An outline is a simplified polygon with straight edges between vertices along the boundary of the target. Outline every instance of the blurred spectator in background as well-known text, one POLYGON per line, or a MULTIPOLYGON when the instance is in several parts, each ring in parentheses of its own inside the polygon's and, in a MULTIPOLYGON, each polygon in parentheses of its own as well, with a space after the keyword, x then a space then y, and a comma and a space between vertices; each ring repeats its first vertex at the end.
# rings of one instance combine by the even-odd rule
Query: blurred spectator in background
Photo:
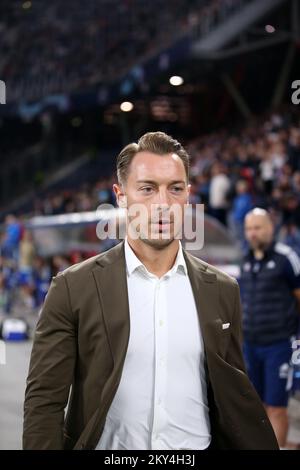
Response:
POLYGON ((60 272, 65 270, 66 269, 70 266, 70 262, 66 259, 68 258, 58 255, 56 256, 54 256, 52 262, 53 267, 53 271, 55 274, 55 275, 60 272))
POLYGON ((215 162, 212 167, 211 171, 212 175, 209 192, 209 201, 210 211, 213 216, 219 220, 222 224, 227 225, 227 212, 229 207, 229 203, 228 198, 231 185, 227 173, 225 165, 219 162, 215 162))
POLYGON ((19 267, 19 271, 25 275, 27 274, 31 275, 33 270, 33 266, 34 260, 36 253, 33 241, 31 232, 25 229, 22 238, 20 242, 19 267))
POLYGON ((249 191, 248 184, 247 180, 239 180, 236 184, 236 195, 233 200, 231 215, 232 230, 237 240, 239 240, 241 244, 241 247, 244 251, 246 248, 245 244, 244 231, 244 219, 247 213, 252 209, 253 205, 252 197, 249 191))
POLYGON ((300 258, 291 248, 274 240, 274 228, 269 213, 263 209, 255 208, 246 215, 245 222, 245 235, 250 247, 249 253, 245 256, 242 267, 240 281, 243 312, 244 354, 248 373, 251 380, 266 407, 268 416, 273 426, 279 445, 283 448, 286 443, 288 428, 287 406, 288 402, 288 380, 292 371, 290 364, 292 354, 291 341, 297 333, 299 322, 300 300, 300 258))
POLYGON ((3 256, 7 258, 11 258, 17 261, 19 254, 19 244, 21 237, 21 226, 18 220, 14 215, 11 214, 6 216, 5 221, 5 231, 3 239, 1 248, 3 256))
POLYGON ((52 274, 50 264, 45 258, 38 256, 34 260, 34 266, 33 275, 35 283, 36 289, 35 295, 36 301, 36 306, 39 307, 43 302, 48 291, 51 282, 52 274))
POLYGON ((0 271, 0 314, 5 314, 7 310, 8 296, 8 294, 5 283, 5 278, 3 272, 0 271))
POLYGON ((297 127, 292 126, 290 130, 289 138, 287 147, 288 151, 288 156, 289 156, 288 160, 294 172, 295 171, 299 171, 300 169, 300 129, 297 127))
POLYGON ((25 229, 24 229, 19 246, 19 256, 18 263, 15 268, 18 269, 18 292, 16 293, 15 306, 22 314, 33 312, 36 305, 35 298, 35 282, 33 274, 33 267, 35 255, 36 254, 31 232, 25 229))
POLYGON ((2 300, 3 310, 5 314, 10 314, 14 301, 14 293, 18 283, 18 274, 16 268, 16 263, 13 259, 4 257, 6 256, 0 256, 0 271, 2 280, 1 284, 2 288, 2 300))
POLYGON ((299 229, 294 222, 291 221, 291 222, 284 225, 281 229, 279 233, 279 239, 284 243, 289 246, 300 256, 300 231, 299 229))

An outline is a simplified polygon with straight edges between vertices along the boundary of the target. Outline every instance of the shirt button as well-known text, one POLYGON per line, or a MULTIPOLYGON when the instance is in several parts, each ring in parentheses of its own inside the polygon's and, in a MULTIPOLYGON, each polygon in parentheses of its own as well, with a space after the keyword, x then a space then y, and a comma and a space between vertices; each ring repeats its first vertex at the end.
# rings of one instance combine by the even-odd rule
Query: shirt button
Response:
POLYGON ((164 322, 161 318, 159 321, 159 325, 162 326, 163 326, 164 322))

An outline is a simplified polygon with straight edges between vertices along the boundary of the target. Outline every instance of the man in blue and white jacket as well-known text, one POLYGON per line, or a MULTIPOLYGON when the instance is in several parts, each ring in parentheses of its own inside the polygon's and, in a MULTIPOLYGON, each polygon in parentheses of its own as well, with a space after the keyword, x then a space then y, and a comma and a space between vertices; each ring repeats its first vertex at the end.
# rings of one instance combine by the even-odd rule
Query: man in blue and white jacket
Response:
POLYGON ((289 368, 293 350, 291 343, 297 332, 299 321, 300 289, 300 259, 294 250, 287 246, 274 240, 274 228, 268 212, 263 209, 255 208, 248 213, 245 219, 245 236, 250 246, 250 250, 243 260, 240 283, 243 312, 244 355, 249 376, 266 407, 268 416, 273 426, 279 444, 281 448, 285 446, 288 429, 288 417, 287 413, 289 368))

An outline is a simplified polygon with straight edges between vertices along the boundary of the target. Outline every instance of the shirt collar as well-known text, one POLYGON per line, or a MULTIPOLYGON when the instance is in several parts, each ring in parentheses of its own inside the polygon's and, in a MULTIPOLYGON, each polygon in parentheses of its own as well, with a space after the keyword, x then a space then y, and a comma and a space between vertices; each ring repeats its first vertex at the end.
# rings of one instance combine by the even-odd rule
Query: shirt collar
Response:
MULTIPOLYGON (((157 277, 149 272, 142 262, 138 258, 130 246, 126 236, 124 245, 125 253, 125 258, 126 262, 127 272, 129 276, 136 270, 142 271, 150 277, 157 277)), ((183 253, 181 242, 179 240, 179 247, 177 255, 173 266, 163 277, 168 275, 168 276, 180 271, 187 275, 187 268, 183 253)))

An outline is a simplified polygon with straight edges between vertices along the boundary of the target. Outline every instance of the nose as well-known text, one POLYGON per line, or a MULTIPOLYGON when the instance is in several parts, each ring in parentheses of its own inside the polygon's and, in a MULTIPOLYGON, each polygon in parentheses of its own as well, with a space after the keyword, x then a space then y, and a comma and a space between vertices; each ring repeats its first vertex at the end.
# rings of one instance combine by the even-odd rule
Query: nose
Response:
POLYGON ((168 193, 167 189, 163 187, 160 187, 153 202, 155 203, 153 204, 157 204, 163 208, 164 207, 169 207, 170 203, 171 203, 170 199, 170 195, 168 193))

